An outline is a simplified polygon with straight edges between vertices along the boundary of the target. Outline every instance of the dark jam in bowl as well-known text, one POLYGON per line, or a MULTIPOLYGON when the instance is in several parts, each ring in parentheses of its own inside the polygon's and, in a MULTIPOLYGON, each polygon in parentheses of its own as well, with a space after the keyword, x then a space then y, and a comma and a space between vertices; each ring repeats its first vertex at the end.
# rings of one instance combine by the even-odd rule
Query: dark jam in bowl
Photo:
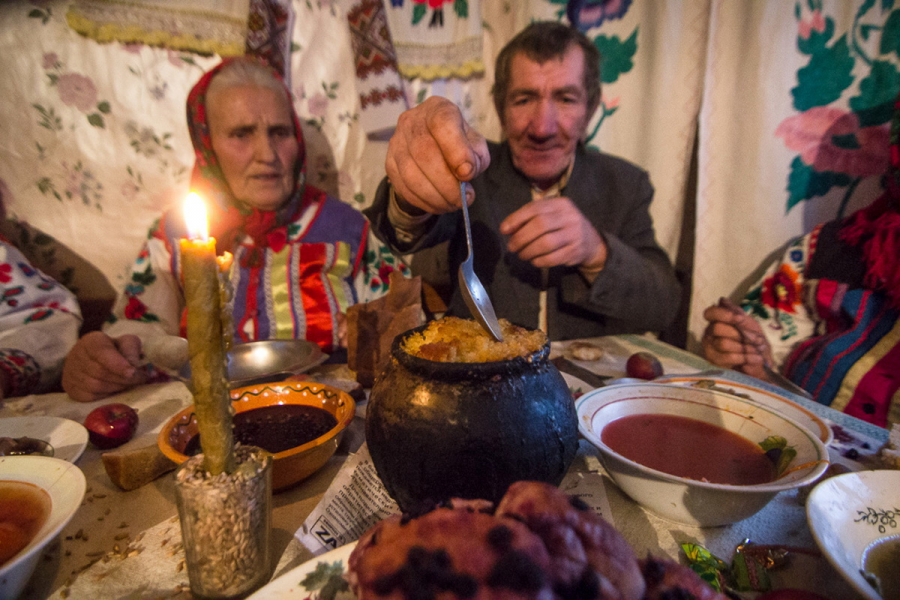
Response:
POLYGON ((657 414, 638 414, 620 418, 607 424, 601 432, 601 441, 623 457, 647 467, 673 475, 716 484, 753 485, 773 482, 776 477, 775 466, 759 445, 719 426, 683 416, 657 414))
MULTIPOLYGON (((242 444, 257 446, 273 454, 305 444, 325 434, 337 425, 337 419, 326 410, 313 406, 285 404, 259 408, 235 414, 233 421, 234 440, 242 444)), ((188 443, 183 454, 191 456, 199 452, 200 440, 197 434, 188 443)))

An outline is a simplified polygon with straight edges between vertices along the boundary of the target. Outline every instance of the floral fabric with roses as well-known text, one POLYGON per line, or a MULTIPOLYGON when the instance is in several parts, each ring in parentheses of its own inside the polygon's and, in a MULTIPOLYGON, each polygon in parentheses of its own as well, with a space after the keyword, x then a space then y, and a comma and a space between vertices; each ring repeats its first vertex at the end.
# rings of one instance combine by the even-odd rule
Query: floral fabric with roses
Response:
MULTIPOLYGON (((370 233, 368 221, 354 208, 320 191, 308 195, 302 209, 285 226, 272 230, 264 247, 255 244, 251 236, 245 235, 233 248, 234 259, 230 275, 233 292, 233 337, 236 343, 267 339, 305 339, 316 343, 327 353, 337 347, 337 313, 345 313, 350 305, 378 298, 387 292, 389 274, 396 269, 407 276, 409 269, 370 233)), ((111 321, 104 330, 112 336, 133 333, 143 338, 158 334, 184 336, 186 302, 183 291, 178 240, 184 237, 183 215, 175 209, 165 214, 153 228, 131 271, 131 280, 115 304, 111 321)))
POLYGON ((81 321, 80 309, 73 293, 32 266, 19 250, 0 236, 0 369, 8 382, 7 397, 21 396, 48 390, 58 383, 64 358, 77 340, 81 321))
POLYGON ((776 364, 787 377, 811 393, 816 401, 881 427, 900 422, 900 329, 899 313, 885 292, 873 290, 864 284, 865 264, 859 249, 838 238, 841 221, 832 221, 789 243, 782 257, 771 265, 760 281, 752 287, 741 303, 743 309, 759 321, 771 346, 776 364))

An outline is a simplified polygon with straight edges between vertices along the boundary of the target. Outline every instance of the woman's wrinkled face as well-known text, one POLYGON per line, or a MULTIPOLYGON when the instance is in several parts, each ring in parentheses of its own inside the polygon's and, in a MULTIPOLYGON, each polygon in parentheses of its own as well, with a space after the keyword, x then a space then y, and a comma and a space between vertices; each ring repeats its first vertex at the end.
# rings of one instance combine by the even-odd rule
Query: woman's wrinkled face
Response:
POLYGON ((248 85, 223 89, 207 98, 206 104, 212 147, 231 192, 238 201, 261 210, 274 210, 283 205, 294 189, 294 170, 299 152, 299 145, 294 133, 290 108, 286 94, 267 88, 248 85))
POLYGON ((540 188, 551 186, 571 164, 579 141, 593 112, 588 105, 588 95, 583 83, 584 55, 580 47, 571 47, 562 57, 550 59, 543 63, 536 62, 523 53, 513 55, 510 67, 510 85, 506 96, 502 118, 502 124, 509 143, 514 166, 540 188))

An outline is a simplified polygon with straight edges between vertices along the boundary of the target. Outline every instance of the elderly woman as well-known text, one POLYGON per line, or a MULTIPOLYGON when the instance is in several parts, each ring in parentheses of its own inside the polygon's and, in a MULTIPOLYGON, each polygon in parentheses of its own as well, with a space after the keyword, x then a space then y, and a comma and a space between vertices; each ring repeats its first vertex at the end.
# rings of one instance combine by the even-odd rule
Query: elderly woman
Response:
MULTIPOLYGON (((406 268, 369 234, 368 221, 352 207, 307 184, 303 136, 287 90, 275 73, 253 59, 228 59, 204 75, 190 92, 187 102, 188 123, 196 156, 191 188, 206 200, 210 215, 210 233, 216 238, 218 254, 228 250, 235 256, 232 270, 234 339, 239 342, 276 338, 296 338, 314 341, 327 352, 346 344, 344 313, 349 305, 382 295, 386 290, 386 276, 393 268, 406 268)), ((154 336, 183 334, 185 302, 180 274, 179 239, 185 236, 184 220, 179 206, 169 211, 156 223, 132 270, 132 276, 105 330, 83 336, 66 360, 62 386, 74 400, 91 401, 148 381, 148 372, 141 368, 143 343, 154 336)))
POLYGON ((705 310, 704 316, 709 322, 702 339, 704 356, 712 363, 768 380, 767 368, 776 369, 810 393, 816 401, 881 427, 900 422, 900 229, 900 99, 895 105, 891 136, 891 166, 884 180, 885 192, 878 200, 848 217, 821 224, 811 232, 789 243, 780 259, 774 262, 741 302, 740 308, 725 299, 705 310))

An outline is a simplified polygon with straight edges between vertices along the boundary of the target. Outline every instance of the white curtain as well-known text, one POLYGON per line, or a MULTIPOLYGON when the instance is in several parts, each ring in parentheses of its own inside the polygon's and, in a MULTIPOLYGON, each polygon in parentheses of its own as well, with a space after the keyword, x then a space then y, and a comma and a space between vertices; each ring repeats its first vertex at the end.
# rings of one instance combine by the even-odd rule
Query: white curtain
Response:
POLYGON ((874 117, 870 127, 861 128, 849 108, 892 101, 897 92, 896 49, 882 54, 883 27, 892 13, 881 8, 889 4, 858 1, 808 2, 713 0, 711 11, 699 129, 698 180, 696 202, 696 233, 689 329, 695 340, 703 331, 702 310, 723 295, 741 296, 757 276, 766 258, 792 238, 809 231, 815 224, 835 218, 843 200, 848 199, 844 214, 869 203, 881 193, 880 175, 887 166, 887 123, 874 117), (796 176, 812 161, 820 172, 842 174, 846 178, 818 195, 796 183, 788 190, 789 176, 796 176), (833 133, 845 135, 845 148, 834 148, 833 133), (792 164, 799 156, 802 165, 792 170, 792 164), (888 74, 879 78, 869 76, 875 72, 888 74), (867 40, 861 31, 869 24, 867 40), (792 195, 798 201, 788 210, 792 195), (801 49, 816 48, 811 55, 801 49))

